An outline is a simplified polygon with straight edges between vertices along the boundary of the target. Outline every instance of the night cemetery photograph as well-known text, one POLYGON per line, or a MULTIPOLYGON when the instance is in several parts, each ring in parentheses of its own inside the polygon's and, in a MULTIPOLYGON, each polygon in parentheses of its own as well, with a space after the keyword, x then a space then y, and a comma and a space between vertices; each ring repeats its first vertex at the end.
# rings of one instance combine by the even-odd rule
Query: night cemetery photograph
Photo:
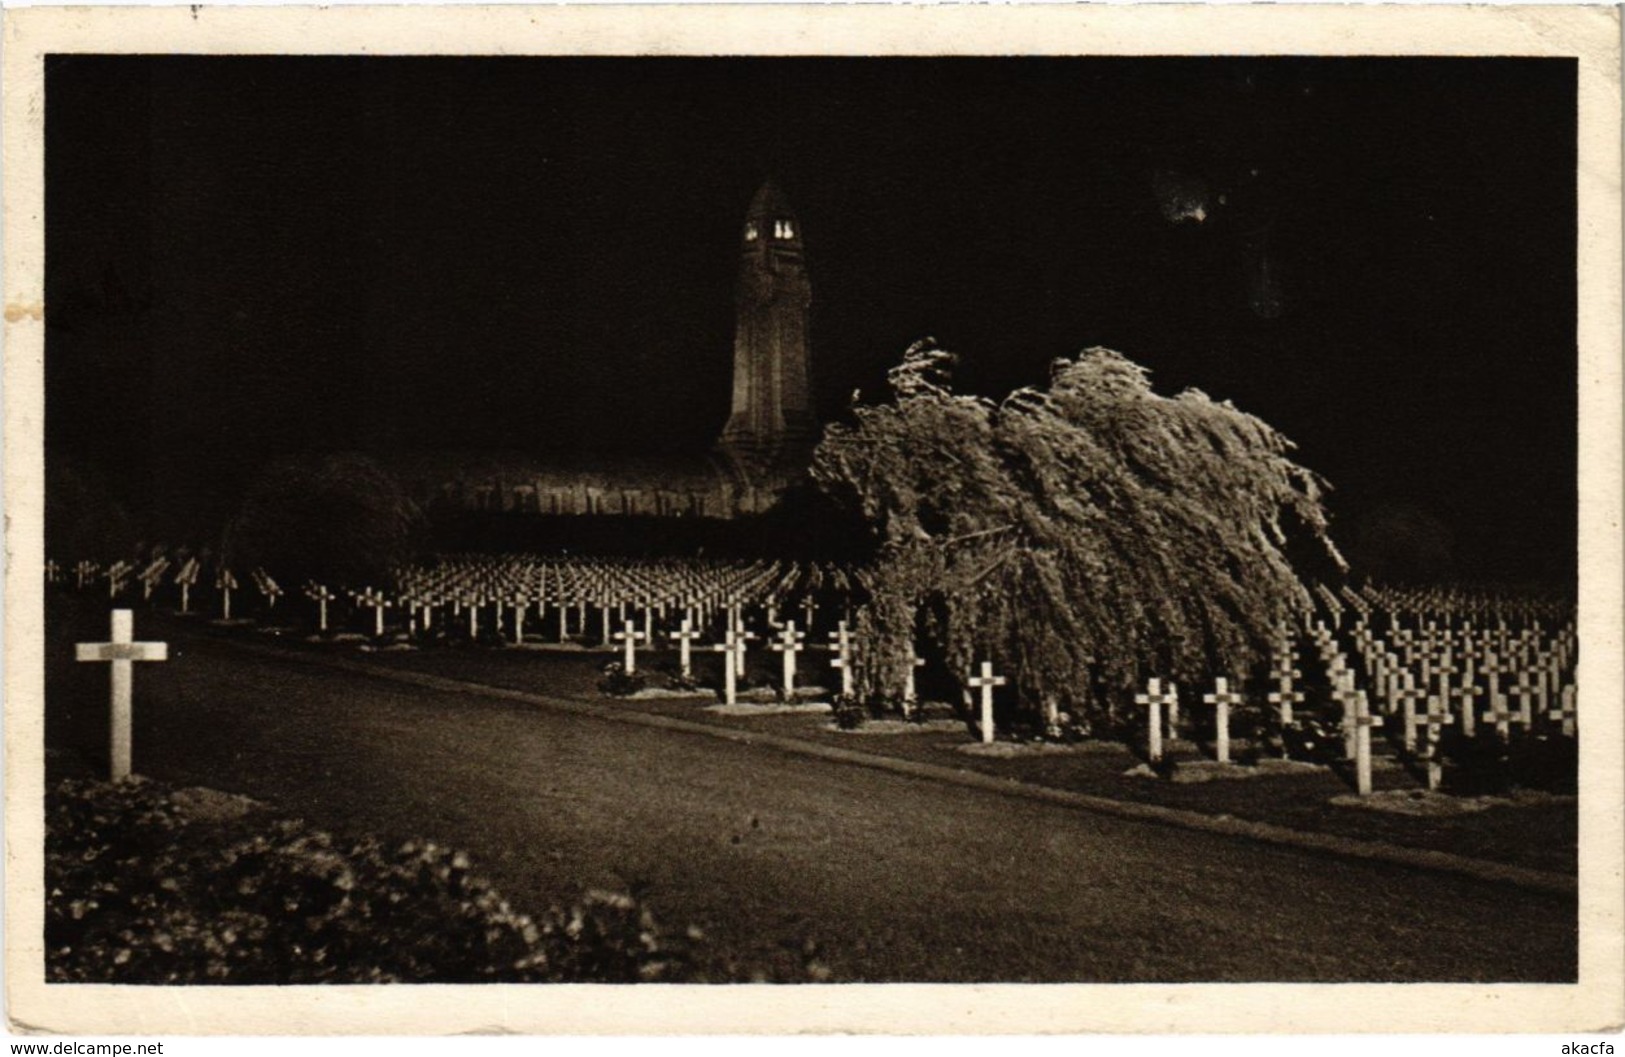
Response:
POLYGON ((1581 978, 1581 733, 1597 704, 1580 681, 1579 61, 1537 57, 188 55, 47 54, 43 58, 43 569, 43 979, 50 984, 1576 983, 1581 978))

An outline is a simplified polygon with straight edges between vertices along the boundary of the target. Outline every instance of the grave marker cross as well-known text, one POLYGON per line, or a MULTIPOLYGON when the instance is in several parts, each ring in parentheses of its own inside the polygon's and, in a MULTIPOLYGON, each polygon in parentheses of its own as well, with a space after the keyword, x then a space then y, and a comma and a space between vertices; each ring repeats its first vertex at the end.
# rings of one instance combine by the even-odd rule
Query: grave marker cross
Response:
POLYGON ((783 654, 783 693, 787 700, 793 699, 796 664, 796 655, 805 648, 801 643, 805 640, 805 633, 797 630, 795 620, 786 620, 778 639, 770 644, 770 648, 783 654))
POLYGON ((1240 706, 1244 700, 1241 694, 1229 689, 1227 677, 1216 677, 1214 692, 1203 694, 1203 702, 1214 706, 1216 727, 1215 754, 1219 763, 1230 763, 1229 719, 1231 706, 1240 706))
POLYGON ((925 660, 910 649, 907 655, 906 665, 904 702, 906 707, 912 705, 918 701, 918 695, 916 683, 916 669, 924 666, 925 660))
POLYGON ((1353 759, 1356 754, 1356 730, 1354 718, 1357 695, 1353 672, 1341 671, 1334 674, 1331 696, 1340 707, 1341 713, 1341 724, 1344 734, 1346 759, 1353 759))
POLYGON ((1357 691, 1355 696, 1353 724, 1355 731, 1355 754, 1357 793, 1361 796, 1369 796, 1372 790, 1371 727, 1383 725, 1382 717, 1371 714, 1368 698, 1364 691, 1357 691))
POLYGON ((614 640, 623 643, 623 665, 625 673, 629 675, 634 674, 636 662, 635 657, 636 643, 647 638, 644 632, 637 630, 634 620, 628 618, 623 620, 623 630, 613 634, 614 640))
POLYGON ((1275 669, 1271 676, 1277 680, 1278 689, 1267 694, 1268 702, 1277 706, 1282 727, 1289 726, 1294 722, 1293 704, 1300 703, 1304 700, 1303 692, 1294 689, 1294 679, 1303 677, 1301 671, 1294 667, 1287 666, 1275 669))
POLYGON ((175 577, 175 583, 179 585, 181 590, 181 613, 189 613, 189 595, 190 589, 196 582, 201 568, 199 560, 194 556, 186 561, 175 577))
POLYGON ((967 684, 980 690, 981 732, 981 742, 990 745, 994 740, 993 703, 993 692, 995 687, 1007 685, 1007 678, 993 675, 992 662, 983 660, 980 664, 980 674, 969 679, 967 684))
POLYGON ((355 595, 356 605, 369 607, 374 610, 374 636, 380 638, 384 635, 384 611, 388 606, 388 602, 382 594, 373 588, 369 587, 355 595))
POLYGON ((120 560, 107 568, 106 575, 109 585, 109 598, 116 598, 123 590, 126 580, 133 568, 130 562, 120 560))
POLYGON ((1527 729, 1533 722, 1533 705, 1537 696, 1537 687, 1531 680, 1531 673, 1526 669, 1520 669, 1517 674, 1517 683, 1512 689, 1512 696, 1517 702, 1520 721, 1527 729))
POLYGON ((1148 757, 1153 762, 1160 762, 1163 756, 1162 711, 1164 706, 1172 708, 1177 706, 1177 686, 1171 683, 1165 692, 1162 687, 1162 681, 1158 678, 1150 678, 1148 682, 1146 692, 1135 695, 1135 704, 1148 706, 1148 757))
POLYGON ((258 588, 267 601, 267 608, 271 609, 275 607, 277 600, 283 593, 283 589, 261 568, 257 568, 251 573, 258 588))
POLYGON ((143 584, 143 600, 150 600, 154 589, 159 585, 163 574, 170 564, 169 559, 160 557, 153 561, 136 576, 143 584))
POLYGON ((831 632, 829 636, 836 651, 836 656, 831 659, 830 664, 841 672, 841 692, 843 696, 850 696, 853 691, 853 681, 850 637, 845 620, 839 622, 837 631, 831 632))
POLYGON ((713 645, 710 649, 723 653, 724 699, 726 704, 731 705, 736 704, 736 663, 742 666, 746 649, 746 641, 743 635, 731 628, 725 634, 724 641, 713 645))
POLYGON ((681 676, 685 679, 692 678, 691 657, 691 643, 701 637, 700 633, 693 629, 691 620, 686 617, 681 621, 679 631, 670 633, 670 637, 677 640, 679 644, 679 660, 681 676))
POLYGON ((1461 685, 1449 690, 1449 698, 1461 700, 1461 728, 1464 735, 1471 738, 1474 734, 1476 727, 1475 721, 1476 717, 1474 699, 1482 695, 1482 691, 1474 681, 1473 663, 1469 660, 1465 662, 1461 685))
POLYGON ((1421 717, 1421 723, 1427 727, 1428 757, 1428 782, 1430 790, 1437 790, 1442 782, 1442 767, 1437 750, 1443 727, 1454 723, 1455 719, 1445 708, 1441 698, 1430 694, 1427 699, 1427 711, 1425 717, 1421 717))
POLYGON ((76 643, 76 659, 81 662, 110 662, 110 776, 113 781, 121 780, 131 774, 132 661, 167 661, 167 644, 160 642, 133 642, 133 616, 129 609, 116 609, 111 614, 111 641, 104 643, 76 643))
POLYGON ((515 645, 522 645, 524 636, 524 623, 527 610, 530 604, 530 599, 522 593, 517 592, 507 600, 514 610, 514 639, 515 645))
POLYGON ((314 583, 310 583, 305 590, 306 596, 318 603, 319 611, 319 631, 325 633, 328 629, 328 618, 327 605, 335 596, 331 594, 326 586, 314 583))
POLYGON ((1403 714, 1403 740, 1406 751, 1413 751, 1415 746, 1414 728, 1417 723, 1416 703, 1427 698, 1426 689, 1417 686, 1413 674, 1407 670, 1400 673, 1396 681, 1395 698, 1400 704, 1403 714))
POLYGON ((238 587, 238 583, 234 575, 229 568, 222 568, 217 576, 216 585, 222 594, 222 620, 230 622, 231 618, 231 592, 238 587))
POLYGON ((1575 719, 1577 711, 1575 703, 1576 693, 1575 685, 1571 683, 1563 686, 1559 695, 1559 706, 1548 713, 1548 718, 1561 720, 1563 734, 1567 736, 1574 736, 1576 728, 1575 719))
POLYGON ((1517 715, 1506 707, 1506 699, 1498 694, 1492 696, 1490 708, 1482 716, 1485 722, 1493 723, 1499 736, 1504 740, 1510 737, 1510 723, 1517 715))

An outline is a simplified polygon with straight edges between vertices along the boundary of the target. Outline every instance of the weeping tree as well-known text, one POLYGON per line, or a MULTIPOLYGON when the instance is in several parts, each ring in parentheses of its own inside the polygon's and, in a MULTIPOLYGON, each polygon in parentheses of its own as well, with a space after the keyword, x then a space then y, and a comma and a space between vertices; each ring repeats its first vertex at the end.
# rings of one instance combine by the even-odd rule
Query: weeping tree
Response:
POLYGON ((1048 388, 1019 389, 1001 403, 951 392, 952 354, 923 341, 889 374, 893 401, 852 408, 853 422, 829 427, 814 459, 813 478, 830 496, 854 508, 873 532, 877 556, 864 578, 869 597, 859 616, 856 687, 871 704, 899 703, 917 643, 959 674, 990 658, 1012 679, 1024 707, 1100 720, 1111 711, 1117 693, 1148 673, 1188 682, 1216 672, 1246 673, 1282 621, 1310 605, 1308 592, 1288 556, 1303 540, 1338 569, 1343 563, 1328 535, 1323 480, 1288 457, 1294 445, 1262 421, 1193 390, 1169 398, 1152 392, 1147 371, 1110 349, 1094 348, 1054 364, 1048 388))

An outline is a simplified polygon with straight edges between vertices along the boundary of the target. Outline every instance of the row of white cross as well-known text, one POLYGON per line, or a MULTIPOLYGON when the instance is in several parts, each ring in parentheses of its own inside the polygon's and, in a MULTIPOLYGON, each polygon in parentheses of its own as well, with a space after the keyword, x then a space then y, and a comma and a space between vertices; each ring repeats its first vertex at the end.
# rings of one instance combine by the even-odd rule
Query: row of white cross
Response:
POLYGON ((1409 624, 1419 629, 1425 622, 1491 620, 1503 624, 1508 620, 1520 622, 1543 619, 1560 621, 1573 611, 1573 599, 1556 595, 1537 596, 1526 593, 1499 594, 1481 589, 1451 588, 1419 588, 1405 589, 1367 585, 1357 591, 1345 585, 1334 592, 1324 584, 1317 584, 1312 592, 1316 604, 1335 629, 1341 630, 1346 620, 1369 623, 1380 617, 1396 628, 1409 624))
MULTIPOLYGON (((1146 746, 1148 759, 1158 763, 1165 757, 1165 738, 1171 738, 1178 729, 1180 700, 1177 684, 1150 677, 1144 692, 1135 694, 1135 703, 1148 709, 1146 746)), ((1383 723, 1381 717, 1371 715, 1365 693, 1359 691, 1351 701, 1344 721, 1350 741, 1350 757, 1355 761, 1357 789, 1361 796, 1371 793, 1371 752, 1370 729, 1383 723)), ((1245 704, 1245 696, 1230 687, 1229 678, 1220 676, 1215 679, 1213 691, 1202 694, 1201 702, 1214 708, 1215 728, 1214 756, 1219 763, 1231 763, 1230 725, 1231 709, 1245 704)), ((1278 692, 1271 692, 1271 700, 1277 699, 1278 692)), ((1295 696, 1301 700, 1301 692, 1295 696)))
MULTIPOLYGON (((166 642, 138 642, 133 639, 133 613, 128 609, 112 610, 110 641, 75 644, 77 661, 110 663, 109 755, 111 780, 119 781, 132 773, 133 662, 167 661, 168 655, 166 642)), ((743 674, 749 634, 730 628, 723 642, 711 648, 724 654, 724 693, 727 704, 737 703, 737 677, 743 674)), ((1005 677, 993 675, 991 662, 983 661, 978 674, 967 681, 981 692, 982 741, 993 741, 993 688, 1007 684, 1005 677)), ((786 697, 793 695, 795 687, 795 655, 804 650, 805 633, 796 629, 793 622, 789 622, 770 647, 784 654, 783 685, 786 697)), ((842 673, 842 693, 851 695, 853 643, 844 622, 831 638, 836 653, 830 663, 842 673)), ((626 672, 635 672, 635 645, 642 635, 629 620, 616 638, 623 642, 626 672)), ((690 675, 690 644, 697 634, 685 626, 678 634, 684 675, 690 675)), ((921 659, 913 658, 916 667, 921 659)))
MULTIPOLYGON (((467 620, 470 638, 479 635, 482 610, 493 609, 500 628, 508 611, 515 641, 523 641, 525 622, 532 606, 539 624, 554 612, 559 642, 587 633, 589 609, 598 612, 600 639, 607 644, 614 628, 627 618, 629 607, 643 609, 644 634, 651 637, 680 612, 694 628, 741 627, 746 608, 760 612, 768 629, 780 630, 782 613, 799 612, 802 627, 811 628, 823 595, 851 614, 847 601, 855 579, 846 569, 826 564, 740 562, 538 559, 511 556, 503 559, 463 557, 404 571, 401 590, 392 597, 372 587, 346 591, 312 581, 301 592, 314 603, 317 628, 324 633, 330 630, 330 605, 347 597, 355 607, 372 609, 373 634, 383 636, 389 610, 404 612, 410 631, 431 628, 438 609, 467 620)), ((75 568, 79 588, 98 578, 106 578, 110 598, 118 598, 134 579, 143 585, 142 601, 151 601, 175 563, 160 555, 138 570, 133 562, 117 561, 104 569, 97 563, 83 560, 75 568)), ((171 581, 179 588, 181 612, 191 611, 191 591, 199 579, 201 564, 196 557, 185 559, 171 581)), ((223 619, 231 620, 232 594, 240 586, 230 568, 221 568, 215 578, 223 619)), ((250 578, 272 611, 285 591, 265 569, 255 568, 250 578)), ((47 579, 59 583, 66 574, 55 560, 46 564, 47 579)))
MULTIPOLYGON (((1376 609, 1369 590, 1364 596, 1345 590, 1345 600, 1360 616, 1349 633, 1337 633, 1316 621, 1308 632, 1325 668, 1332 698, 1341 707, 1346 755, 1355 762, 1360 791, 1369 791, 1370 729, 1397 717, 1405 751, 1415 751, 1419 731, 1425 731, 1431 761, 1443 728, 1454 724, 1470 737, 1481 719, 1506 737, 1515 723, 1528 730, 1550 719, 1570 735, 1575 732, 1575 688, 1563 678, 1572 667, 1578 641, 1571 623, 1548 635, 1537 615, 1515 632, 1500 618, 1494 627, 1475 628, 1469 619, 1449 628, 1419 615, 1413 629, 1391 624, 1388 643, 1365 622, 1376 609), (1362 690, 1337 640, 1347 634, 1364 669, 1368 687, 1362 690), (1474 701, 1486 696, 1489 710, 1478 714, 1474 701), (1373 714, 1372 699, 1382 702, 1382 714, 1373 714)), ((480 608, 494 603, 500 627, 504 602, 511 608, 515 640, 523 641, 526 612, 533 603, 541 620, 548 595, 557 602, 560 639, 569 633, 572 607, 584 631, 589 600, 583 595, 563 602, 565 579, 596 567, 625 578, 627 565, 589 563, 479 560, 449 564, 456 577, 533 576, 541 588, 534 599, 519 591, 504 598, 474 591, 448 599, 400 600, 410 608, 412 627, 429 627, 437 607, 449 607, 453 615, 466 614, 471 637, 478 634, 480 608), (555 576, 553 592, 541 583, 555 576)), ((814 586, 827 573, 782 565, 711 563, 703 566, 732 586, 749 589, 766 615, 768 648, 781 654, 785 697, 795 694, 796 657, 807 650, 807 630, 816 607, 809 595, 802 599, 804 623, 779 618, 777 602, 791 586, 814 586)), ((603 642, 620 644, 625 671, 635 673, 639 645, 652 646, 658 634, 677 647, 682 676, 692 678, 692 652, 703 635, 694 617, 706 611, 687 606, 675 630, 656 630, 667 618, 665 603, 643 598, 643 628, 626 615, 628 602, 591 599, 602 620, 603 642)), ((708 648, 724 655, 724 698, 734 704, 750 643, 762 638, 746 629, 740 595, 726 595, 715 614, 724 622, 721 640, 708 648)), ((1304 700, 1292 635, 1282 634, 1270 672, 1273 687, 1266 696, 1285 726, 1294 722, 1293 708, 1304 700)), ((119 715, 120 682, 128 716, 129 661, 159 659, 129 641, 128 610, 122 638, 116 617, 112 642, 81 645, 80 659, 114 661, 114 714, 119 715)), ((1147 747, 1151 759, 1163 758, 1165 712, 1170 735, 1178 723, 1178 687, 1153 678, 1134 700, 1149 709, 1147 747)), ((1216 710, 1215 755, 1229 761, 1229 712, 1243 701, 1224 676, 1201 699, 1216 710)), ((982 740, 993 740, 993 688, 1007 684, 985 660, 965 684, 980 693, 982 740)), ((140 569, 121 561, 106 570, 109 583, 120 587, 132 577, 146 586, 146 596, 171 572, 173 562, 159 557, 140 569)), ((841 673, 841 694, 853 693, 854 643, 844 619, 830 634, 831 666, 841 673)), ((397 604, 368 587, 351 595, 354 605, 372 608, 375 635, 385 633, 384 612, 397 604)), ((189 588, 199 579, 200 563, 194 556, 172 573, 186 609, 189 588)), ((328 629, 328 604, 340 596, 314 582, 303 593, 317 604, 321 629, 328 629)), ((255 569, 253 581, 273 608, 283 591, 264 570, 255 569)), ((217 575, 224 616, 230 617, 230 592, 239 586, 229 569, 217 575)), ((73 571, 83 585, 98 574, 96 563, 79 562, 73 571)), ((907 698, 913 700, 913 670, 924 662, 910 657, 907 698)), ((642 569, 681 570, 681 563, 646 563, 642 569)), ((65 571, 51 561, 46 576, 59 581, 65 571)), ((122 757, 128 773, 128 739, 126 718, 122 757)), ((1339 605, 1337 598, 1321 588, 1322 604, 1339 605)), ((115 771, 121 755, 114 735, 115 771)), ((1550 618, 1550 608, 1530 609, 1550 618)))
MULTIPOLYGON (((1509 643, 1522 643, 1517 654, 1529 667, 1501 663, 1493 649, 1426 629, 1418 640, 1419 652, 1405 654, 1421 666, 1421 682, 1376 636, 1357 630, 1354 637, 1385 715, 1399 719, 1401 739, 1406 752, 1416 752, 1418 729, 1426 732, 1429 787, 1437 788, 1442 777, 1436 749, 1445 726, 1457 725, 1468 738, 1476 733, 1478 719, 1494 725, 1500 737, 1508 738, 1515 723, 1527 731, 1550 719, 1567 735, 1576 734, 1576 689, 1562 677, 1572 664, 1576 644, 1572 626, 1564 628, 1549 643, 1541 638, 1538 622, 1513 639, 1503 626, 1488 638, 1511 652, 1509 643), (1467 652, 1460 667, 1453 663, 1452 649, 1457 645, 1467 652), (1480 715, 1474 703, 1477 697, 1488 697, 1489 709, 1480 715), (1503 681, 1516 675, 1515 686, 1503 681)), ((1371 728, 1384 725, 1384 715, 1373 714, 1367 690, 1357 688, 1355 675, 1327 627, 1317 624, 1310 635, 1326 668, 1332 698, 1341 708, 1346 757, 1355 762, 1357 789, 1365 796, 1371 789, 1371 728)), ((1164 758, 1164 723, 1171 734, 1178 724, 1179 695, 1175 685, 1153 677, 1134 701, 1148 710, 1146 752, 1153 761, 1164 758)), ((1294 708, 1306 695, 1296 687, 1303 674, 1293 663, 1294 641, 1287 635, 1276 645, 1270 676, 1273 687, 1266 696, 1284 727, 1294 723, 1294 708)), ((1223 676, 1201 700, 1215 709, 1215 758, 1229 763, 1229 711, 1244 701, 1223 676)))
MULTIPOLYGON (((78 661, 110 662, 110 774, 115 781, 131 773, 132 662, 167 660, 167 646, 163 643, 133 641, 133 615, 128 609, 112 612, 110 642, 77 644, 78 661)), ((1357 790, 1362 796, 1371 793, 1371 727, 1383 725, 1383 717, 1372 714, 1366 692, 1353 687, 1352 678, 1334 680, 1334 697, 1343 705, 1348 754, 1355 764, 1357 790)), ((1164 758, 1164 726, 1171 737, 1178 725, 1179 695, 1177 685, 1153 677, 1134 701, 1148 710, 1147 756, 1155 762, 1164 758)), ((1413 748, 1413 728, 1425 725, 1430 748, 1438 742, 1442 728, 1455 721, 1439 696, 1414 691, 1408 683, 1401 692, 1406 748, 1413 748), (1414 708, 1417 697, 1426 697, 1427 713, 1419 715, 1414 708)), ((1215 708, 1215 757, 1221 762, 1230 762, 1229 726, 1230 710, 1244 703, 1244 696, 1231 688, 1227 677, 1218 677, 1202 702, 1215 708)), ((736 704, 737 679, 743 672, 750 633, 730 627, 722 642, 711 647, 723 654, 724 700, 736 704)), ((990 661, 981 661, 979 673, 966 681, 979 694, 982 741, 990 744, 994 739, 993 690, 1008 683, 1006 678, 995 674, 990 661)), ((783 655, 783 689, 788 698, 795 693, 796 655, 805 650, 805 635, 790 620, 769 647, 783 655)), ((830 636, 835 654, 830 663, 842 673, 842 694, 852 693, 853 642, 844 623, 830 636)), ((1274 673, 1280 680, 1279 688, 1268 696, 1282 708, 1283 723, 1291 722, 1291 700, 1302 700, 1302 693, 1291 688, 1298 671, 1282 667, 1280 657, 1274 673)), ((615 638, 623 645, 625 671, 630 674, 636 671, 636 646, 645 636, 628 620, 615 638)), ((677 634, 683 675, 691 675, 691 644, 698 635, 685 623, 677 634)), ((1553 713, 1571 732, 1574 713, 1574 686, 1563 687, 1561 708, 1553 713)), ((1437 758, 1429 753, 1429 785, 1436 788, 1439 780, 1437 758)), ((911 657, 910 676, 920 661, 911 657)))

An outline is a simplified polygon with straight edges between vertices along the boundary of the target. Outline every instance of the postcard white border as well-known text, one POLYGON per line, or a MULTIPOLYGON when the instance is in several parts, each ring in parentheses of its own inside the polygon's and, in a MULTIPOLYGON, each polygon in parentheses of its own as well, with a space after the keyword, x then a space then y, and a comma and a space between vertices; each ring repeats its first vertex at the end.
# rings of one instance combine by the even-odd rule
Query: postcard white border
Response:
POLYGON ((587 6, 544 7, 23 8, 5 11, 3 52, 5 516, 6 982, 12 1030, 85 1034, 443 1034, 502 1031, 545 1034, 924 1033, 936 1034, 1326 1032, 1557 1032, 1606 1030, 1625 1021, 1625 820, 1625 647, 1622 643, 1621 472, 1620 64, 1618 10, 1598 7, 1112 6, 587 6), (1571 56, 1579 62, 1581 564, 1579 706, 1587 736, 1582 743, 1580 981, 1577 985, 922 985, 179 988, 44 985, 41 979, 43 799, 42 640, 43 56, 50 52, 119 53, 531 54, 1468 55, 1571 56))

